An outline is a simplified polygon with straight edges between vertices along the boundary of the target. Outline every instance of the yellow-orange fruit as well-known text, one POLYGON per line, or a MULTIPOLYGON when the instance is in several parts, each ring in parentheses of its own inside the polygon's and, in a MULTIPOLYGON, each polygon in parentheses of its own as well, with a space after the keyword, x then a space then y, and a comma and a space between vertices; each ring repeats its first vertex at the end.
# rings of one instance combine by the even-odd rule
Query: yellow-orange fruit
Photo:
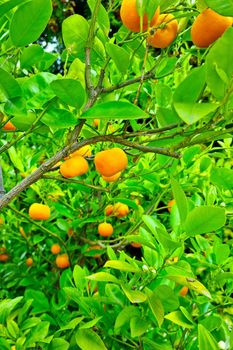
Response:
POLYGON ((168 211, 171 212, 172 206, 176 203, 175 199, 173 199, 169 201, 167 205, 168 205, 168 211))
POLYGON ((32 266, 33 262, 33 259, 30 257, 26 259, 26 264, 28 267, 32 266))
POLYGON ((217 13, 211 9, 207 8, 197 16, 192 26, 191 31, 191 37, 194 44, 198 47, 203 48, 207 48, 223 34, 227 28, 232 26, 232 18, 223 16, 217 13))
POLYGON ((56 258, 56 266, 59 268, 63 269, 69 267, 70 265, 69 259, 67 254, 60 254, 62 255, 58 255, 56 258))
MULTIPOLYGON (((102 249, 101 246, 97 245, 94 245, 90 246, 87 250, 88 252, 94 250, 101 250, 102 249)), ((101 254, 96 254, 92 256, 92 257, 96 259, 99 258, 100 258, 101 254)))
POLYGON ((73 228, 69 228, 67 232, 68 236, 71 237, 74 235, 74 231, 73 228))
POLYGON ((135 248, 141 248, 142 247, 141 243, 135 242, 131 242, 130 245, 135 248))
POLYGON ((165 48, 167 47, 173 42, 177 35, 178 29, 178 23, 174 16, 171 14, 161 14, 163 15, 159 15, 159 17, 157 21, 153 27, 151 28, 151 32, 154 32, 148 36, 148 42, 152 47, 159 48, 165 48), (158 28, 156 27, 161 26, 161 28, 156 29, 158 28))
MULTIPOLYGON (((123 0, 122 3, 120 10, 120 14, 121 20, 125 27, 134 32, 139 32, 140 30, 140 17, 137 11, 136 2, 138 0, 123 0)), ((144 14, 143 18, 143 22, 142 29, 143 31, 147 29, 148 27, 148 18, 146 14, 144 14)), ((158 17, 160 12, 159 7, 158 7, 151 21, 152 23, 152 21, 155 23, 158 17)))
POLYGON ((103 175, 102 177, 104 181, 109 182, 114 182, 118 180, 121 175, 121 172, 116 173, 115 175, 111 176, 108 177, 103 175))
POLYGON ((123 170, 127 167, 128 163, 127 155, 125 153, 122 149, 118 148, 111 148, 113 149, 108 149, 97 153, 95 156, 94 161, 96 169, 102 176, 105 176, 109 177, 114 175, 123 170))
POLYGON ((9 255, 7 254, 0 254, 0 262, 5 262, 9 260, 9 255))
POLYGON ((106 216, 110 216, 113 212, 114 208, 114 206, 110 204, 111 205, 106 206, 105 210, 105 214, 106 216))
POLYGON ((70 157, 78 156, 78 155, 83 157, 87 157, 91 156, 92 152, 91 154, 91 150, 90 145, 85 145, 87 146, 84 146, 74 152, 70 154, 70 157))
POLYGON ((50 215, 50 208, 46 205, 45 205, 38 203, 34 203, 30 206, 29 211, 29 216, 34 220, 45 220, 49 219, 50 215))
POLYGON ((53 244, 51 248, 52 255, 53 254, 59 254, 61 250, 61 248, 59 244, 53 244))
POLYGON ((60 172, 62 176, 66 178, 70 178, 78 176, 85 174, 88 170, 88 163, 85 158, 79 155, 77 156, 72 157, 64 162, 60 167, 60 172))
POLYGON ((98 127, 100 123, 100 119, 94 119, 93 122, 93 126, 97 128, 98 127))
POLYGON ((16 129, 15 125, 10 121, 8 121, 2 128, 2 130, 7 131, 15 131, 16 129))
POLYGON ((129 209, 127 205, 122 203, 116 203, 114 206, 114 207, 113 211, 115 215, 119 218, 121 218, 128 215, 129 211, 129 209))
POLYGON ((109 237, 113 232, 113 228, 111 224, 109 223, 104 222, 104 223, 99 224, 98 228, 98 232, 101 236, 105 237, 109 237))
POLYGON ((4 223, 4 218, 2 217, 0 217, 0 225, 3 225, 4 223))
POLYGON ((179 295, 183 297, 185 297, 187 294, 189 290, 190 289, 186 286, 183 286, 179 292, 179 295))

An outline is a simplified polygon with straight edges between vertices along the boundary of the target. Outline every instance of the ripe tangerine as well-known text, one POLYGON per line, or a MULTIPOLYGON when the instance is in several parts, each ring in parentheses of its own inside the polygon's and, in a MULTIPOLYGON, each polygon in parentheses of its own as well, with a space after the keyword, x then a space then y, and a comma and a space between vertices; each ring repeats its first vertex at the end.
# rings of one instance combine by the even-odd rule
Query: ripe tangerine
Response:
POLYGON ((153 25, 151 31, 153 30, 155 32, 148 36, 148 44, 156 48, 165 48, 167 47, 173 42, 177 35, 178 29, 178 23, 174 16, 171 14, 161 14, 163 15, 159 15, 157 22, 153 25), (157 28, 158 26, 162 26, 162 28, 157 28))
POLYGON ((94 161, 96 169, 102 176, 106 176, 109 177, 115 175, 126 168, 128 164, 128 161, 127 156, 123 150, 119 148, 111 148, 113 149, 108 149, 97 153, 95 156, 94 161))
POLYGON ((60 254, 62 255, 57 255, 56 260, 56 266, 59 268, 63 269, 69 267, 70 265, 69 259, 67 254, 60 254))
POLYGON ((191 37, 193 42, 197 47, 204 48, 208 47, 215 41, 224 33, 226 29, 232 26, 232 18, 230 17, 223 16, 217 13, 211 9, 207 8, 198 15, 195 20, 192 26, 191 31, 191 37))
POLYGON ((59 244, 53 244, 51 248, 52 255, 53 254, 59 254, 61 250, 61 248, 59 244))
POLYGON ((50 215, 50 208, 46 205, 45 205, 38 203, 34 203, 30 206, 29 211, 29 216, 34 220, 45 220, 49 219, 50 215))
POLYGON ((7 131, 15 131, 16 129, 15 125, 10 121, 8 121, 2 128, 2 130, 7 131))
POLYGON ((26 259, 26 264, 28 267, 32 266, 33 262, 33 259, 30 257, 26 259))
POLYGON ((111 224, 109 223, 103 222, 98 225, 98 231, 99 235, 104 236, 102 237, 107 237, 111 236, 113 232, 113 228, 111 224))
MULTIPOLYGON (((138 13, 136 3, 137 0, 123 0, 122 3, 120 10, 120 14, 121 20, 125 27, 134 32, 140 32, 140 16, 138 13)), ((142 29, 143 31, 147 29, 148 27, 148 19, 147 14, 144 14, 142 22, 142 29)), ((160 11, 159 7, 158 7, 151 21, 151 22, 155 23, 157 21, 160 11)))
POLYGON ((60 172, 62 176, 66 178, 70 178, 78 176, 85 174, 88 170, 88 163, 84 157, 80 155, 78 155, 73 157, 72 157, 64 162, 62 164, 60 167, 60 172))

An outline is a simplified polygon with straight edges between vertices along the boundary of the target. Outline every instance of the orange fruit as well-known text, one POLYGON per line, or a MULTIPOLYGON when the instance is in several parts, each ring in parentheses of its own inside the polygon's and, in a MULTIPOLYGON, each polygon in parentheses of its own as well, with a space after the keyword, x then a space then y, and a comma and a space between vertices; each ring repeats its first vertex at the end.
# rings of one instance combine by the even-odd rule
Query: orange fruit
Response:
POLYGON ((60 172, 62 176, 66 178, 70 178, 78 176, 85 174, 88 170, 88 163, 85 158, 80 155, 78 155, 73 157, 72 157, 64 162, 62 164, 60 167, 60 172))
POLYGON ((106 206, 105 210, 105 214, 106 216, 110 216, 113 212, 114 206, 110 204, 111 205, 106 206))
POLYGON ((32 266, 33 262, 33 259, 30 257, 26 259, 26 264, 28 267, 32 266))
POLYGON ((141 243, 135 242, 131 242, 130 245, 135 248, 141 248, 142 247, 141 243))
POLYGON ((104 223, 99 224, 98 229, 99 236, 100 235, 104 237, 109 237, 113 232, 113 228, 111 224, 109 223, 104 222, 104 223))
POLYGON ((177 35, 178 29, 178 23, 174 16, 171 14, 162 14, 161 16, 160 14, 156 23, 153 23, 151 30, 152 33, 148 36, 148 42, 152 47, 159 48, 165 48, 167 47, 173 42, 177 35), (161 26, 161 28, 156 29, 158 28, 156 27, 161 26))
POLYGON ((59 268, 63 269, 69 267, 70 265, 69 259, 67 254, 60 254, 62 255, 58 255, 56 258, 56 266, 59 268))
POLYGON ((87 146, 84 146, 72 153, 70 155, 68 158, 64 158, 67 159, 71 157, 77 156, 78 155, 83 157, 87 157, 91 156, 91 150, 90 145, 85 145, 87 146))
MULTIPOLYGON (((102 249, 101 246, 97 245, 92 245, 94 246, 90 246, 87 250, 88 252, 94 250, 101 250, 102 249)), ((96 254, 92 256, 92 257, 96 259, 99 258, 100 258, 101 254, 96 254)))
POLYGON ((2 128, 2 130, 7 131, 15 131, 16 129, 16 128, 12 122, 10 121, 8 121, 2 128))
POLYGON ((115 175, 111 176, 107 177, 109 176, 105 176, 103 175, 102 177, 104 181, 109 182, 114 182, 118 180, 121 175, 121 172, 116 173, 115 175))
POLYGON ((185 297, 187 294, 189 290, 190 289, 186 286, 183 286, 179 292, 179 295, 183 297, 185 297))
POLYGON ((0 247, 0 252, 5 252, 6 251, 6 247, 0 247))
POLYGON ((73 236, 74 232, 73 228, 69 228, 67 232, 68 236, 71 237, 73 236))
MULTIPOLYGON (((134 32, 140 32, 140 17, 137 11, 136 2, 138 0, 123 0, 121 6, 120 10, 120 14, 121 20, 125 27, 134 32)), ((146 14, 144 14, 143 18, 143 22, 142 29, 143 31, 147 29, 148 27, 148 18, 146 14)), ((158 17, 160 12, 159 7, 158 7, 152 19, 153 22, 155 23, 158 17)))
POLYGON ((2 217, 0 217, 0 225, 3 225, 4 223, 4 218, 2 217))
POLYGON ((128 215, 129 211, 129 209, 127 205, 122 203, 116 203, 114 206, 114 214, 119 218, 121 218, 128 215))
POLYGON ((168 207, 168 211, 171 212, 172 206, 176 203, 175 199, 173 199, 169 201, 167 205, 168 207))
POLYGON ((0 262, 5 262, 9 260, 9 255, 7 254, 0 254, 0 262))
POLYGON ((29 211, 29 216, 34 220, 45 220, 49 219, 50 215, 50 208, 46 205, 45 205, 38 203, 34 203, 30 206, 29 211))
POLYGON ((191 31, 191 37, 194 44, 198 47, 203 48, 207 48, 223 34, 227 28, 232 26, 232 18, 223 16, 217 13, 211 9, 207 8, 197 16, 192 26, 191 31))
POLYGON ((59 244, 53 244, 51 248, 52 255, 53 254, 59 254, 61 250, 61 248, 59 244))
POLYGON ((128 163, 127 155, 125 153, 122 149, 118 148, 111 148, 113 149, 108 149, 97 153, 95 156, 94 161, 96 169, 101 175, 109 177, 114 175, 123 170, 127 167, 128 163))
POLYGON ((100 123, 100 119, 94 119, 93 122, 93 126, 97 128, 98 127, 100 123))

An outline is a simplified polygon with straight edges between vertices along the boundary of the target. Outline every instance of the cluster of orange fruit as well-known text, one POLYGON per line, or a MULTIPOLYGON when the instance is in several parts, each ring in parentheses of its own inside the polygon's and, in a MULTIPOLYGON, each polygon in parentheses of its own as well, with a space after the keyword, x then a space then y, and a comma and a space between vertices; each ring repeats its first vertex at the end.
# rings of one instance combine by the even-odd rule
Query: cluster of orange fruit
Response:
POLYGON ((62 269, 66 268, 70 266, 70 263, 68 255, 66 253, 62 254, 58 254, 61 252, 61 248, 59 244, 54 244, 51 246, 51 250, 52 254, 57 255, 56 260, 55 262, 57 267, 62 269))
MULTIPOLYGON (((123 0, 121 5, 120 14, 122 22, 128 29, 134 32, 140 32, 140 28, 144 31, 148 29, 148 44, 156 48, 166 48, 174 41, 178 33, 178 22, 172 14, 160 14, 160 7, 157 8, 150 22, 149 23, 147 14, 144 14, 142 21, 142 29, 140 26, 140 17, 138 13, 136 4, 137 0, 123 0)), ((221 36, 228 27, 232 26, 232 18, 220 15, 208 7, 196 17, 191 29, 191 35, 193 43, 198 47, 202 48, 206 48, 208 47, 221 36)))

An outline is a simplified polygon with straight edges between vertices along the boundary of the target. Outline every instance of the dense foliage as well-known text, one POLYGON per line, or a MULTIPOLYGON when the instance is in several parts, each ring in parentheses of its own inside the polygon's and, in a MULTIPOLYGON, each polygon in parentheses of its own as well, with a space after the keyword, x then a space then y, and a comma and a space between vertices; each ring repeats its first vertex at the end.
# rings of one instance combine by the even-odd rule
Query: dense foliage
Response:
POLYGON ((0 0, 0 307, 0 350, 40 349, 45 350, 69 349, 96 350, 142 349, 149 350, 210 350, 233 349, 233 256, 233 174, 232 125, 233 107, 233 22, 233 1, 207 0, 136 0, 138 22, 134 33, 124 26, 132 14, 131 1, 64 1, 38 0, 0 0), (208 29, 198 20, 208 6, 208 29), (221 33, 214 32, 221 27, 221 33))

